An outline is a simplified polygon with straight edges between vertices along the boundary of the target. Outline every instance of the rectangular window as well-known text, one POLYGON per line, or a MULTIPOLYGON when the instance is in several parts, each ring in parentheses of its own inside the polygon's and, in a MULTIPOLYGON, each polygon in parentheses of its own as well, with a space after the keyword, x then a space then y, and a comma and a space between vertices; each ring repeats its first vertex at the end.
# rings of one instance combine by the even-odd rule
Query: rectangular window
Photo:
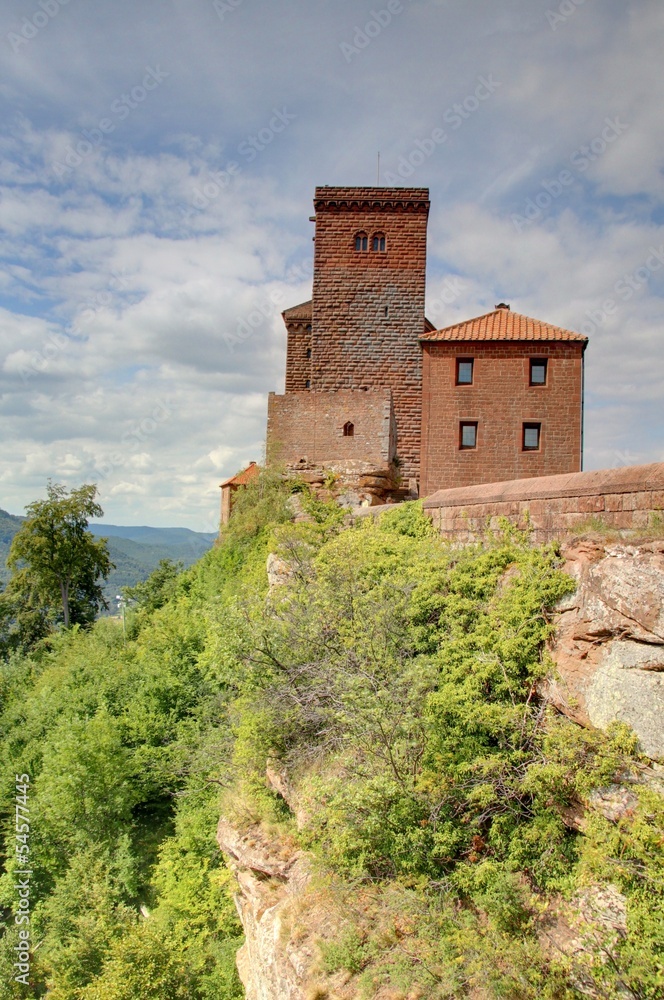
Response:
POLYGON ((467 358, 458 358, 456 364, 456 385, 467 385, 473 383, 473 374, 474 360, 467 358))
POLYGON ((537 386, 546 385, 547 377, 547 359, 530 358, 530 386, 537 386))
POLYGON ((460 442, 459 446, 461 450, 475 449, 477 446, 477 434, 478 422, 460 422, 460 442))
POLYGON ((523 423, 523 441, 522 446, 524 451, 535 451, 540 449, 541 433, 541 423, 523 423))

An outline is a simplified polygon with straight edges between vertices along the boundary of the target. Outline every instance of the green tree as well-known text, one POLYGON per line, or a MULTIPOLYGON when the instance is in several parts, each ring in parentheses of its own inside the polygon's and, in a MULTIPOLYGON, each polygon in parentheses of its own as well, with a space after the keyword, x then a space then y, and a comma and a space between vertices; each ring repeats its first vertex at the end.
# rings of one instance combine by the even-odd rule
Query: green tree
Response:
POLYGON ((7 563, 13 574, 4 596, 11 600, 25 600, 30 607, 45 609, 68 628, 73 624, 90 624, 101 607, 107 608, 100 582, 107 578, 113 566, 109 557, 106 539, 96 539, 87 529, 89 518, 102 516, 103 510, 96 501, 97 489, 96 484, 85 484, 68 492, 64 486, 49 482, 47 489, 48 499, 35 501, 26 507, 27 517, 12 541, 7 563))
POLYGON ((121 587, 124 597, 129 601, 135 602, 138 608, 148 615, 162 607, 173 598, 176 592, 178 575, 183 572, 184 567, 182 562, 173 562, 170 558, 160 559, 159 564, 146 580, 140 581, 133 586, 121 587))

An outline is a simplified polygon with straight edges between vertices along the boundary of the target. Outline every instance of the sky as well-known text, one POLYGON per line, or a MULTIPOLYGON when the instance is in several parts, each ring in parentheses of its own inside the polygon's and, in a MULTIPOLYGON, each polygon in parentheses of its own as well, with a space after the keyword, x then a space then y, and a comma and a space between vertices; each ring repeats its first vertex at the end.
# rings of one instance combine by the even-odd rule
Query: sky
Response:
POLYGON ((0 506, 15 514, 44 494, 48 478, 71 487, 97 481, 106 522, 216 530, 220 482, 263 454, 268 391, 283 391, 286 337, 280 311, 311 296, 313 192, 316 185, 366 185, 381 184, 430 187, 426 314, 439 328, 484 313, 503 300, 514 310, 589 335, 586 366, 585 467, 589 469, 663 461, 664 287, 664 4, 656 0, 227 0, 4 0, 0 14, 0 158, 0 506))

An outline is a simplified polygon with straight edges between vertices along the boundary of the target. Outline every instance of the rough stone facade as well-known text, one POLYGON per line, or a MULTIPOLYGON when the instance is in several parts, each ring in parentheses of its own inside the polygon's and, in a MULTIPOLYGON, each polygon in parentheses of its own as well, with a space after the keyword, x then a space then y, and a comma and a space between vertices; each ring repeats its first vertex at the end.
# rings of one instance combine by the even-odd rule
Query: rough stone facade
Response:
MULTIPOLYGON (((323 463, 340 459, 337 425, 324 426, 326 418, 339 422, 328 401, 319 407, 306 397, 376 389, 391 391, 396 429, 396 453, 402 481, 425 496, 439 489, 519 477, 540 476, 580 471, 582 455, 583 357, 588 338, 514 312, 504 303, 488 314, 436 331, 424 316, 428 188, 317 188, 315 194, 315 240, 313 298, 282 313, 288 332, 285 396, 271 396, 268 429, 268 456, 281 450, 288 465, 311 451, 313 441, 331 444, 329 455, 316 448, 316 461, 323 463), (459 361, 472 367, 472 378, 460 378, 459 361), (543 378, 534 378, 532 363, 538 362, 543 378), (474 436, 471 446, 464 439, 468 429, 474 436), (529 443, 536 432, 536 447, 529 443)), ((360 458, 360 440, 367 443, 366 460, 374 462, 376 447, 368 439, 369 429, 349 415, 342 420, 356 423, 357 437, 345 457, 360 458)))
POLYGON ((427 496, 436 490, 513 479, 577 472, 581 469, 583 353, 586 341, 558 342, 493 342, 423 342, 422 463, 421 494, 427 496), (540 425, 540 443, 537 449, 523 450, 523 424, 540 425), (457 362, 463 359, 473 360, 473 384, 457 384, 457 362), (532 385, 530 377, 530 360, 546 359, 546 383, 532 385), (464 449, 460 445, 461 423, 476 423, 476 447, 464 449))
POLYGON ((285 389, 287 393, 302 391, 310 389, 312 373, 312 302, 308 301, 285 311, 283 316, 287 329, 287 351, 285 389))
POLYGON ((544 542, 560 536, 585 524, 621 531, 646 532, 650 527, 660 527, 664 509, 664 462, 647 465, 493 483, 438 491, 424 501, 424 507, 442 534, 454 541, 469 541, 480 537, 486 528, 497 528, 502 517, 515 524, 532 529, 534 542, 544 542))
MULTIPOLYGON (((392 395, 401 472, 404 479, 419 479, 422 382, 422 354, 418 339, 428 327, 424 315, 426 255, 426 232, 429 204, 428 189, 321 187, 315 190, 315 240, 313 300, 283 312, 288 334, 285 397, 297 392, 298 398, 284 404, 281 413, 290 415, 292 422, 290 432, 282 420, 278 428, 278 443, 287 455, 303 449, 299 429, 314 416, 318 440, 334 438, 334 429, 321 426, 325 408, 311 408, 301 393, 326 394, 342 390, 388 389, 392 395)), ((268 426, 268 453, 274 453, 275 422, 268 426)), ((363 433, 361 424, 355 420, 357 441, 363 433)), ((271 399, 271 415, 280 406, 271 399)))
POLYGON ((270 394, 268 404, 268 459, 282 462, 291 468, 306 468, 320 465, 345 464, 359 471, 388 468, 394 459, 396 432, 390 389, 371 388, 366 391, 346 389, 335 392, 289 392, 284 395, 270 394))
POLYGON ((426 233, 429 205, 428 189, 354 188, 317 188, 314 201, 316 214, 312 330, 312 389, 319 390, 384 386, 392 390, 398 437, 398 449, 405 477, 419 477, 421 401, 421 351, 418 340, 424 331, 426 252, 426 233), (356 250, 357 234, 366 234, 368 250, 356 250), (373 250, 374 239, 384 238, 385 250, 373 250))

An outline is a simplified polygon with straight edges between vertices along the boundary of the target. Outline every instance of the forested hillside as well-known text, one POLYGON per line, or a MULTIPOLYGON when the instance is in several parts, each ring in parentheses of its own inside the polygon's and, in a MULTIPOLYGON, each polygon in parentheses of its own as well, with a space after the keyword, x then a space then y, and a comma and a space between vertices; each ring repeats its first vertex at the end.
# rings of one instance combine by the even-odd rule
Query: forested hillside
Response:
POLYGON ((112 620, 56 636, 1 666, 0 768, 4 874, 0 878, 3 936, 0 948, 0 998, 49 997, 59 1000, 234 1000, 243 996, 233 960, 241 941, 230 876, 214 838, 220 812, 240 830, 261 825, 273 838, 307 852, 316 874, 316 895, 343 912, 343 932, 322 942, 316 959, 320 982, 310 1000, 333 1000, 326 984, 336 974, 352 997, 431 998, 661 998, 664 994, 664 799, 639 777, 645 768, 631 733, 619 725, 606 734, 582 729, 549 709, 538 697, 537 683, 547 670, 545 647, 553 604, 573 586, 560 570, 556 546, 534 548, 512 530, 463 549, 439 541, 416 503, 347 528, 341 511, 301 492, 310 520, 293 525, 287 488, 268 472, 242 494, 221 544, 175 580, 163 576, 144 585, 126 638, 112 620), (609 887, 625 901, 626 928, 601 925, 576 955, 548 946, 541 931, 544 912, 595 888, 609 887), (15 812, 16 776, 27 776, 32 956, 29 987, 14 981, 18 941, 15 812), (617 819, 590 812, 581 830, 567 816, 599 788, 633 779, 634 808, 617 819), (298 801, 297 816, 265 777, 267 766, 283 774, 298 801), (280 580, 269 592, 265 565, 270 551, 279 556, 280 580))
MULTIPOLYGON (((187 568, 199 559, 211 546, 216 536, 211 533, 195 532, 188 529, 118 526, 92 522, 88 528, 94 536, 108 538, 108 551, 114 567, 103 587, 104 594, 112 614, 117 612, 115 598, 122 587, 131 586, 146 579, 157 567, 161 560, 168 559, 187 568)), ((5 565, 11 542, 25 518, 0 510, 0 586, 8 582, 10 574, 5 565)))

